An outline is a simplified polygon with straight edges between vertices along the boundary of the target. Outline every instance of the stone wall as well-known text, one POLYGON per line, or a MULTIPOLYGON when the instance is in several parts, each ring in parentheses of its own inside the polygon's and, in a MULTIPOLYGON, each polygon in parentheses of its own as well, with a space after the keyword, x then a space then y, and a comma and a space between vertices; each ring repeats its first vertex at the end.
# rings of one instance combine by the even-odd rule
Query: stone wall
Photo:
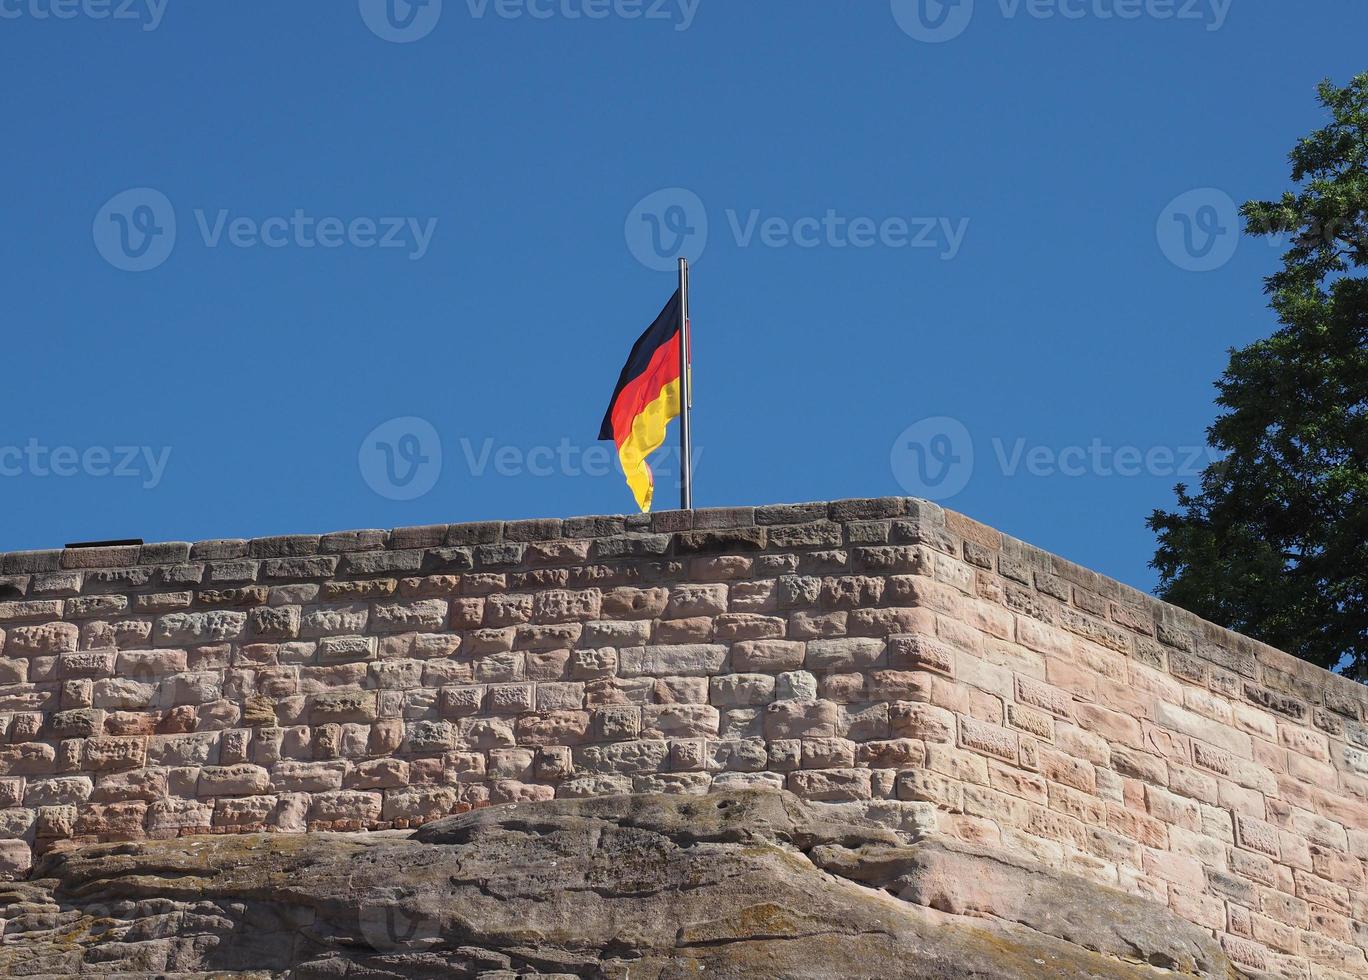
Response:
POLYGON ((680 513, 427 527, 0 555, 0 874, 24 875, 33 852, 84 842, 249 831, 348 830, 405 827, 488 803, 652 791, 682 792, 769 785, 862 810, 906 828, 991 843, 1157 901, 1215 934, 1236 963, 1292 977, 1368 976, 1368 690, 932 505, 898 498, 680 513))

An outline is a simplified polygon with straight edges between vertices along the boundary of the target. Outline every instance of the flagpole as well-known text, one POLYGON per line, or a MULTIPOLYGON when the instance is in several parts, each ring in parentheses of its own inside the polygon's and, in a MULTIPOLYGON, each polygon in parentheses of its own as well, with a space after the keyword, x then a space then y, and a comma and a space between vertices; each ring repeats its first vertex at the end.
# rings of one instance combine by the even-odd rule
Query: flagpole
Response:
POLYGON ((689 334, 690 324, 689 301, 689 267, 687 259, 679 258, 679 269, 681 304, 681 320, 679 333, 680 361, 680 396, 681 510, 692 510, 691 442, 690 414, 691 404, 691 366, 689 362, 690 346, 689 334))

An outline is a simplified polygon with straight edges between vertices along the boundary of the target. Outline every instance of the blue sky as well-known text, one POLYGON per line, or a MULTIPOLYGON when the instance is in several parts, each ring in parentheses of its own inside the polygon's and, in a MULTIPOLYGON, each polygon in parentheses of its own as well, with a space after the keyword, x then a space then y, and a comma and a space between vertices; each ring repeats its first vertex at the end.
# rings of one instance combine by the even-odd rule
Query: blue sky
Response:
MULTIPOLYGON (((1153 587, 1148 511, 1169 504, 1182 471, 1196 472, 1225 352, 1273 330, 1260 285, 1279 249, 1234 235, 1232 203, 1282 192, 1291 144, 1319 123, 1314 83, 1363 71, 1368 8, 1354 0, 1280 4, 1233 0, 920 0, 447 0, 413 8, 404 0, 200 3, 165 0, 0 0, 0 80, 5 85, 0 310, 6 333, 0 454, 0 550, 102 538, 189 539, 626 510, 632 498, 595 434, 622 360, 673 289, 672 259, 682 249, 694 262, 696 504, 706 506, 917 493, 1145 589, 1153 587)), ((676 466, 664 458, 657 498, 669 503, 676 466)))

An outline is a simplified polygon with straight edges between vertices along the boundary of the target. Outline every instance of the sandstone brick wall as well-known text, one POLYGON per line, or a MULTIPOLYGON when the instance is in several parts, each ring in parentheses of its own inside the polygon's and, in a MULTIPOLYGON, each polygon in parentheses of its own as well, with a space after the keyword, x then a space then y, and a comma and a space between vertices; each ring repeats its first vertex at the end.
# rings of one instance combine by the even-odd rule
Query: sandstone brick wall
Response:
POLYGON ((1157 901, 1215 933, 1238 963, 1298 978, 1368 975, 1368 688, 1329 674, 928 503, 897 498, 651 515, 492 523, 0 555, 0 874, 24 874, 32 852, 84 841, 243 831, 403 827, 486 803, 642 791, 694 792, 759 783, 861 808, 901 825, 999 845, 1157 901))

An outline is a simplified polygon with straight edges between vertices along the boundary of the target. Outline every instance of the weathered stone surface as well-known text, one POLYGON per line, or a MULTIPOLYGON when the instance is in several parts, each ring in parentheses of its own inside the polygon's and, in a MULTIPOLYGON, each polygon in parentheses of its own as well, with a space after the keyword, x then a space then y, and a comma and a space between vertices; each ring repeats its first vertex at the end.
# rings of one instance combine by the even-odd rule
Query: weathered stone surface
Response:
MULTIPOLYGON (((63 551, 0 556, 0 867, 18 874, 21 847, 38 856, 91 843, 188 835, 402 830, 476 807, 613 794, 779 788, 908 828, 1004 850, 1155 901, 1215 936, 1241 965, 1300 980, 1368 975, 1368 816, 1368 688, 1290 658, 929 503, 890 499, 613 517, 429 527, 83 552, 82 566, 63 569, 63 551)), ((473 972, 535 974, 543 964, 497 958, 473 972)), ((127 964, 118 951, 86 973, 118 973, 127 964)), ((176 969, 184 952, 174 944, 156 969, 176 969)))
MULTIPOLYGON (((939 841, 915 841, 865 819, 862 804, 828 807, 778 793, 743 791, 705 797, 624 796, 498 806, 432 823, 411 834, 205 837, 93 846, 41 858, 31 881, 0 891, 6 905, 0 974, 33 977, 99 974, 136 978, 191 976, 286 977, 523 977, 912 978, 919 980, 1157 980, 1161 977, 1233 977, 1222 950, 1200 929, 1149 903, 1016 859, 939 841)), ((329 817, 377 805, 368 793, 332 793, 314 799, 315 812, 329 817)), ((0 867, 23 863, 25 854, 0 852, 0 867)))
POLYGON ((241 612, 217 610, 209 612, 187 613, 168 613, 157 620, 155 635, 157 645, 173 645, 181 643, 206 643, 235 638, 241 634, 246 623, 246 614, 241 612))

